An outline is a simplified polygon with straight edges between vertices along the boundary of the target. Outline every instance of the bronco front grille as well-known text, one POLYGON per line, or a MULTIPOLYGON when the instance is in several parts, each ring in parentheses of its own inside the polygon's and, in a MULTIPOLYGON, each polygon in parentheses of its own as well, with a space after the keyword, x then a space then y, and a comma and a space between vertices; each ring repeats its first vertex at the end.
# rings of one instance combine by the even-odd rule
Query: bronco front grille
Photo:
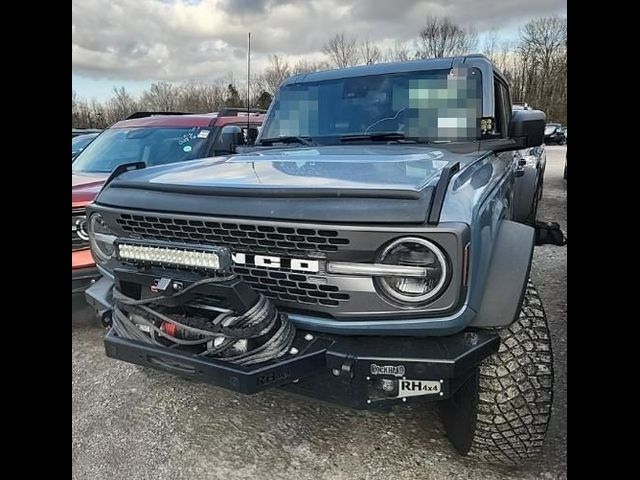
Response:
POLYGON ((85 208, 72 209, 72 251, 89 248, 89 244, 86 227, 85 208))
POLYGON ((341 293, 338 286, 320 283, 314 283, 319 279, 324 279, 320 276, 303 274, 284 270, 275 270, 264 267, 243 267, 235 266, 231 268, 256 290, 270 298, 286 302, 291 302, 312 305, 321 305, 330 307, 339 306, 341 302, 349 300, 350 296, 345 293, 341 293))
POLYGON ((257 225, 246 223, 226 223, 174 218, 161 216, 145 216, 126 214, 120 214, 115 221, 123 230, 146 239, 187 243, 207 243, 230 247, 238 251, 246 251, 254 253, 274 253, 300 254, 306 252, 337 252, 341 246, 349 244, 349 239, 341 238, 336 230, 322 230, 277 226, 257 225))
MULTIPOLYGON (((292 257, 313 258, 322 259, 327 252, 339 251, 340 247, 349 244, 349 240, 340 236, 339 231, 314 229, 299 227, 271 226, 232 222, 228 223, 178 218, 166 216, 146 216, 127 214, 120 214, 115 218, 119 227, 133 237, 166 242, 205 244, 228 247, 234 252, 257 254, 284 255, 292 257)), ((329 284, 322 267, 318 274, 295 271, 284 268, 272 268, 254 265, 236 265, 231 268, 256 290, 268 297, 283 302, 331 307, 335 307, 350 299, 349 294, 341 292, 338 286, 329 284)))

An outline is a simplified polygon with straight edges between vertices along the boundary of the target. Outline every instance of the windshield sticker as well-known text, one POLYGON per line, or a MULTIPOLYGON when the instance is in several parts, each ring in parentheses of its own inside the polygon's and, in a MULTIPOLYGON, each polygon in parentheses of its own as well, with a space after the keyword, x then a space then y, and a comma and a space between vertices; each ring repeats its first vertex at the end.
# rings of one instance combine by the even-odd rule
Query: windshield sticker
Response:
POLYGON ((192 148, 190 145, 187 145, 183 147, 183 151, 186 152, 191 152, 192 148))
POLYGON ((196 138, 207 138, 209 134, 209 130, 201 130, 198 134, 196 138))
POLYGON ((190 141, 198 137, 197 136, 195 132, 193 130, 188 133, 182 136, 183 137, 178 140, 178 145, 181 146, 190 141))

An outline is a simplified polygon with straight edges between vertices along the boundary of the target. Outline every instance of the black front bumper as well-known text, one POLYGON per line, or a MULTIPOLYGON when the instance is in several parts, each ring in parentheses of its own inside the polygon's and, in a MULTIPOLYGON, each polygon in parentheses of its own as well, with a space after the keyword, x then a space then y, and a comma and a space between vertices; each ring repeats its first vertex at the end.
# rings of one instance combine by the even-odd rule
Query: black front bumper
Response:
POLYGON ((98 269, 94 265, 94 267, 83 268, 74 270, 72 270, 72 294, 81 293, 85 291, 89 287, 93 284, 99 279, 101 275, 98 269))
MULTIPOLYGON (((447 399, 470 377, 479 361, 498 350, 500 338, 494 333, 486 331, 468 331, 444 337, 341 336, 307 331, 298 328, 292 351, 283 358, 253 366, 240 366, 217 359, 195 355, 139 342, 119 336, 111 329, 104 339, 107 356, 128 362, 165 371, 246 394, 252 394, 274 387, 280 387, 292 392, 358 409, 385 407, 406 402, 447 399), (408 393, 408 389, 428 387, 428 391, 408 393)), ((110 282, 105 279, 87 290, 87 298, 101 317, 110 310, 110 282)))
POLYGON ((465 332, 447 337, 420 338, 386 337, 342 337, 298 331, 293 347, 295 352, 279 360, 248 367, 239 366, 215 359, 186 354, 167 348, 144 344, 118 336, 111 329, 104 339, 107 356, 128 362, 165 371, 195 380, 208 383, 245 394, 252 394, 274 387, 281 387, 293 392, 359 409, 391 405, 416 400, 439 400, 449 398, 468 377, 481 360, 497 350, 499 343, 498 335, 488 332, 465 332), (401 381, 417 385, 424 381, 438 382, 440 387, 421 395, 400 398, 398 390, 401 381), (382 390, 382 379, 389 381, 389 391, 382 390))

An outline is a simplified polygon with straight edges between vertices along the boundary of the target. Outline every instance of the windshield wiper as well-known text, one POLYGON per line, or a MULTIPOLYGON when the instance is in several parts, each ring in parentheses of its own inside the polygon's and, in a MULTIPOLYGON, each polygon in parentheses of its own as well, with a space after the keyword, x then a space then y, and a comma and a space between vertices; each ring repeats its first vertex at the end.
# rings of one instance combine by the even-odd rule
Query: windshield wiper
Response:
POLYGON ((280 137, 261 139, 259 144, 269 143, 271 146, 274 143, 282 143, 286 144, 291 143, 299 143, 308 146, 313 146, 315 145, 311 138, 312 137, 292 136, 282 136, 280 137))
POLYGON ((401 133, 397 132, 377 132, 379 133, 359 134, 354 134, 344 135, 340 137, 341 142, 346 142, 366 140, 380 141, 393 140, 399 141, 404 140, 413 143, 418 143, 414 138, 407 139, 405 135, 401 133))

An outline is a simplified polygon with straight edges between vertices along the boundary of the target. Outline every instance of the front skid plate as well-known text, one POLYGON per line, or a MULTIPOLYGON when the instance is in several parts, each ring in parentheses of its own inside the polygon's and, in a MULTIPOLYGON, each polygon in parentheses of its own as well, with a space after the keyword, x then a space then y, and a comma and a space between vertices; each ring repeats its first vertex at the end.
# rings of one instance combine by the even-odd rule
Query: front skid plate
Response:
POLYGON ((446 337, 385 337, 320 335, 298 330, 293 346, 297 351, 296 355, 289 354, 277 360, 246 367, 235 365, 222 360, 193 355, 120 337, 111 329, 104 339, 107 356, 127 362, 158 369, 246 394, 256 393, 272 387, 280 387, 307 396, 360 409, 391 405, 405 401, 446 399, 451 396, 466 379, 480 361, 498 349, 499 337, 494 333, 486 331, 464 332, 446 337), (432 382, 438 382, 441 388, 436 388, 432 382), (401 380, 413 383, 401 385, 401 380))

